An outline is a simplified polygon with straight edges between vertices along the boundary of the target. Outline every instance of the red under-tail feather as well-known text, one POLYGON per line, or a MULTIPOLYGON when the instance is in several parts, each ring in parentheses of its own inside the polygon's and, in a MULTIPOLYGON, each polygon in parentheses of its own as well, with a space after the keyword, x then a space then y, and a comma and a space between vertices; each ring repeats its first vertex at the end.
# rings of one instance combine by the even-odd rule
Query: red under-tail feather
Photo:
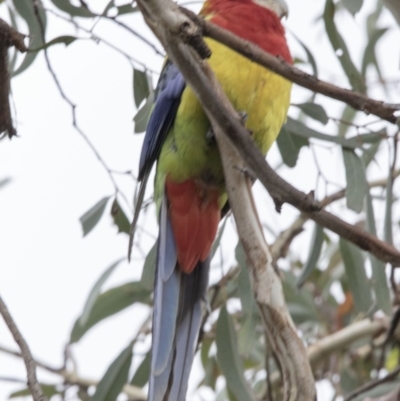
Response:
POLYGON ((166 182, 166 191, 169 204, 169 213, 177 251, 179 265, 181 270, 186 273, 191 273, 199 261, 203 262, 210 253, 211 247, 216 235, 220 219, 219 192, 217 189, 212 189, 199 185, 193 180, 188 180, 181 183, 176 183, 167 177, 166 182))

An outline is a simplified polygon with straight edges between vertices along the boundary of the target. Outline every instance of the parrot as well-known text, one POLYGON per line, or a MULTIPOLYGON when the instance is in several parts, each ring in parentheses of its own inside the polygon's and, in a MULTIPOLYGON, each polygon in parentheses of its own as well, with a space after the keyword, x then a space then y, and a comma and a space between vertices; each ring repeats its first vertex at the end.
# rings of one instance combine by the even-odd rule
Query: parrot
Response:
MULTIPOLYGON (((154 193, 159 223, 159 230, 155 273, 151 360, 148 401, 185 401, 189 377, 196 350, 203 316, 210 264, 210 254, 221 217, 221 211, 227 204, 228 200, 224 184, 224 175, 217 144, 209 121, 201 105, 181 73, 171 60, 167 59, 162 70, 155 92, 153 109, 149 119, 140 157, 138 179, 141 183, 137 198, 134 217, 131 227, 130 249, 147 182, 154 164, 157 163, 154 186, 154 193)), ((210 38, 204 38, 212 53, 207 62, 237 112, 244 116, 243 121, 258 149, 265 155, 278 135, 285 120, 290 102, 291 82, 255 63, 222 44, 210 38)), ((212 23, 256 45, 275 56, 292 63, 281 20, 289 12, 285 0, 206 0, 200 12, 201 16, 212 23)))

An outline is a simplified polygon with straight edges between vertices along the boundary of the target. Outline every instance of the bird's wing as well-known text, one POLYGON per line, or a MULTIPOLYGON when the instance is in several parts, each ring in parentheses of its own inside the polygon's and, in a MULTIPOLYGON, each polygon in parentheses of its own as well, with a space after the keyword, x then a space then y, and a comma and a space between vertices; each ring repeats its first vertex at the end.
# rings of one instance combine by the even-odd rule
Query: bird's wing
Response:
POLYGON ((167 60, 160 77, 155 94, 155 102, 153 110, 148 123, 145 136, 140 158, 138 179, 141 183, 136 201, 134 215, 130 230, 130 237, 128 251, 128 257, 130 258, 131 251, 133 243, 135 229, 144 197, 148 179, 153 166, 159 155, 163 143, 175 118, 176 113, 179 106, 182 93, 186 85, 182 75, 173 63, 167 60))

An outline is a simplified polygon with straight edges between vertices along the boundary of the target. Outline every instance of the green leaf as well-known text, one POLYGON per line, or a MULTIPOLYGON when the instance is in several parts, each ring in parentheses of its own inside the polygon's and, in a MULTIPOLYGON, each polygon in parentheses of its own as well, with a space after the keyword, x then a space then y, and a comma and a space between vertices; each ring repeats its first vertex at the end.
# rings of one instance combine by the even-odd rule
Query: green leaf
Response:
POLYGON ((370 146, 369 148, 365 149, 363 149, 363 153, 361 157, 364 166, 368 167, 371 161, 375 159, 375 156, 378 151, 381 144, 381 141, 378 141, 370 146))
MULTIPOLYGON (((345 42, 336 27, 334 22, 335 10, 335 5, 333 0, 326 0, 323 17, 327 34, 332 46, 343 69, 346 74, 353 89, 362 93, 366 92, 365 82, 353 62, 345 42)), ((353 2, 357 0, 349 0, 353 2)))
POLYGON ((301 137, 292 133, 287 129, 287 125, 284 125, 281 129, 280 133, 276 141, 284 163, 289 167, 295 167, 299 154, 301 147, 308 146, 308 140, 301 137))
POLYGON ((105 292, 98 297, 95 302, 85 325, 80 325, 80 318, 77 319, 70 334, 70 343, 74 343, 80 340, 85 335, 88 330, 101 321, 119 312, 133 304, 138 302, 139 303, 150 304, 150 291, 142 287, 139 282, 130 282, 117 287, 115 287, 105 292))
POLYGON ((370 283, 369 283, 364 266, 364 260, 360 249, 354 245, 341 238, 340 239, 340 247, 347 277, 348 286, 353 296, 355 306, 358 311, 364 313, 370 312, 373 304, 372 300, 370 283))
POLYGON ((338 144, 346 148, 353 149, 358 148, 362 148, 364 143, 369 143, 379 141, 382 139, 382 133, 380 132, 369 134, 357 135, 353 137, 347 138, 340 136, 336 136, 324 134, 317 131, 308 127, 301 122, 288 117, 286 123, 283 128, 293 134, 307 139, 312 138, 330 142, 338 144))
POLYGON ((154 278, 156 266, 157 254, 157 247, 158 241, 156 240, 153 246, 150 250, 145 259, 141 278, 140 283, 142 287, 150 291, 153 289, 154 283, 154 278))
MULTIPOLYGON (((31 0, 13 0, 14 7, 19 14, 26 22, 28 26, 30 42, 29 43, 29 48, 40 48, 43 44, 43 38, 45 34, 47 22, 47 19, 40 0, 37 1, 38 17, 35 13, 34 4, 36 3, 31 0), (41 23, 37 20, 39 16, 41 23)), ((16 70, 12 74, 13 77, 19 74, 28 68, 34 61, 38 53, 36 52, 27 52, 22 62, 16 70)))
POLYGON ((252 313, 246 315, 242 322, 239 332, 238 343, 238 348, 241 355, 247 358, 251 353, 257 340, 258 333, 257 332, 257 324, 256 315, 252 313))
MULTIPOLYGON (((57 385, 50 384, 52 385, 40 383, 40 385, 42 389, 44 395, 50 400, 53 396, 61 394, 61 392, 57 390, 57 385)), ((10 394, 8 398, 10 399, 14 398, 27 397, 33 397, 29 388, 25 388, 17 391, 10 394)))
POLYGON ((303 48, 306 53, 308 60, 311 66, 313 71, 313 75, 316 77, 318 77, 318 70, 316 62, 311 52, 305 44, 292 32, 291 31, 291 35, 294 36, 294 37, 303 48))
POLYGON ((139 11, 139 9, 137 6, 135 7, 132 6, 132 1, 131 3, 125 4, 117 7, 118 11, 118 16, 122 15, 127 14, 133 13, 139 11))
POLYGON ((308 256, 307 260, 304 265, 301 273, 297 282, 297 287, 300 288, 308 278, 315 268, 321 252, 324 238, 323 231, 323 227, 318 224, 315 224, 313 233, 310 245, 311 245, 311 249, 308 256))
POLYGON ((75 6, 68 0, 51 0, 51 1, 59 10, 63 11, 68 14, 72 17, 82 17, 86 18, 95 17, 96 15, 92 13, 89 9, 83 6, 79 7, 75 6))
POLYGON ((362 63, 361 73, 365 78, 368 66, 371 65, 375 66, 379 76, 381 79, 381 73, 377 58, 375 49, 378 42, 388 30, 387 28, 383 28, 379 29, 375 29, 373 34, 370 36, 365 49, 363 58, 362 63))
POLYGON ((123 233, 129 234, 130 228, 130 223, 124 212, 120 206, 118 202, 117 198, 115 198, 112 205, 111 210, 111 215, 113 219, 114 223, 118 228, 118 233, 122 232, 123 233))
POLYGON ((235 256, 239 266, 240 266, 240 272, 238 278, 238 289, 243 311, 246 314, 252 314, 256 304, 249 275, 246 263, 246 257, 242 246, 240 240, 236 247, 235 252, 235 256))
POLYGON ((310 292, 303 289, 296 289, 296 278, 294 274, 290 272, 286 272, 282 271, 284 278, 282 281, 283 290, 289 311, 295 323, 299 324, 307 322, 317 322, 318 320, 317 312, 314 300, 310 292))
MULTIPOLYGON (((372 271, 372 279, 373 283, 372 287, 375 293, 375 297, 378 308, 388 315, 391 315, 392 307, 387 279, 385 271, 385 264, 373 255, 369 253, 369 258, 371 263, 372 271)), ((374 212, 372 198, 369 191, 367 191, 366 198, 366 203, 367 229, 373 236, 377 236, 374 212)))
POLYGON ((342 0, 342 3, 344 6, 353 16, 360 11, 363 5, 363 0, 342 0))
POLYGON ((103 214, 108 201, 111 197, 104 197, 83 215, 79 218, 83 229, 83 236, 86 236, 97 224, 100 220, 103 214))
POLYGON ((345 167, 347 184, 346 189, 346 203, 348 208, 358 213, 362 211, 365 196, 368 191, 368 184, 366 180, 365 170, 362 161, 353 150, 347 149, 342 149, 343 158, 345 167))
POLYGON ((142 101, 148 97, 150 93, 149 84, 147 74, 145 71, 141 71, 137 69, 134 68, 133 73, 133 84, 134 98, 136 107, 139 107, 142 101))
POLYGON ((38 48, 28 50, 34 52, 36 52, 44 49, 46 49, 56 44, 64 44, 67 46, 71 44, 73 42, 79 38, 72 36, 68 35, 64 35, 56 38, 46 43, 38 48))
POLYGON ((149 351, 137 369, 130 383, 132 385, 138 387, 144 387, 149 380, 151 361, 151 351, 149 351))
POLYGON ((357 111, 351 107, 347 105, 345 105, 340 119, 342 121, 344 121, 339 124, 338 135, 340 137, 345 137, 357 113, 357 111))
POLYGON ((151 92, 145 103, 142 107, 136 114, 134 117, 135 126, 134 131, 136 133, 140 133, 145 131, 147 127, 148 121, 150 117, 153 106, 154 100, 154 96, 153 92, 151 92))
POLYGON ((219 365, 226 379, 227 385, 233 400, 240 401, 255 401, 247 383, 244 377, 244 372, 242 363, 237 350, 237 339, 232 320, 225 307, 223 307, 220 312, 217 324, 216 331, 217 359, 219 365))
POLYGON ((132 359, 132 344, 124 349, 112 363, 109 367, 97 386, 95 393, 91 398, 91 401, 115 401, 122 390, 123 386, 127 383, 129 371, 132 359))
POLYGON ((385 209, 384 232, 384 236, 385 242, 390 243, 388 244, 393 244, 392 214, 393 196, 393 180, 392 173, 390 165, 389 166, 388 180, 386 187, 386 204, 385 209))
POLYGON ((103 285, 111 275, 114 271, 116 267, 125 259, 120 259, 112 264, 100 277, 95 284, 90 292, 85 304, 83 311, 79 320, 79 324, 84 327, 88 321, 90 315, 92 311, 94 305, 100 294, 101 289, 103 285))
POLYGON ((319 121, 320 122, 325 125, 327 124, 329 120, 327 114, 325 110, 321 105, 314 103, 307 102, 305 103, 299 104, 295 104, 293 105, 299 108, 307 115, 315 120, 319 121))

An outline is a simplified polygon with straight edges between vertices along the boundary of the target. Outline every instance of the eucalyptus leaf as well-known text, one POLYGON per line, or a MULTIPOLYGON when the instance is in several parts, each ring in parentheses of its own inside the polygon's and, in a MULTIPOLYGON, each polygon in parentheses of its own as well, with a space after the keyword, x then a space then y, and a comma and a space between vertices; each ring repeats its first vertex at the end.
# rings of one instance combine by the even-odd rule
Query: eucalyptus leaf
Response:
POLYGON ((136 370, 134 374, 130 383, 132 385, 138 387, 144 387, 149 380, 151 361, 151 349, 145 356, 144 358, 136 370))
POLYGON ((136 107, 139 107, 142 101, 148 97, 150 93, 149 84, 147 74, 145 71, 137 70, 139 69, 134 68, 133 73, 133 86, 134 98, 136 107))
POLYGON ((157 247, 158 241, 156 240, 153 246, 150 250, 145 259, 142 274, 140 281, 141 286, 146 289, 150 291, 153 289, 154 283, 154 279, 156 266, 157 254, 157 247))
POLYGON ((217 359, 220 368, 225 377, 227 383, 227 387, 230 393, 231 399, 238 401, 255 401, 251 391, 245 379, 242 361, 240 359, 237 349, 237 339, 232 320, 225 307, 221 308, 217 324, 216 331, 217 359))
POLYGON ((140 133, 145 131, 150 117, 153 106, 154 100, 154 96, 153 92, 151 92, 145 103, 142 107, 136 114, 134 117, 135 126, 134 131, 136 133, 140 133))
POLYGON ((131 344, 123 350, 108 368, 104 375, 101 379, 97 386, 94 394, 91 398, 91 401, 116 401, 124 386, 127 383, 129 371, 132 359, 132 344, 131 344))
MULTIPOLYGON (((36 3, 31 0, 13 0, 13 5, 18 13, 26 22, 28 26, 30 39, 29 46, 30 49, 40 48, 43 44, 43 37, 45 36, 47 21, 46 15, 40 0, 36 3), (35 4, 37 5, 38 15, 36 15, 35 8, 35 4)), ((13 77, 19 74, 28 68, 33 62, 37 56, 38 52, 27 52, 22 62, 16 70, 12 74, 13 77)))
MULTIPOLYGON (((371 263, 373 284, 372 288, 375 293, 375 297, 378 308, 380 309, 390 317, 392 310, 392 305, 390 297, 390 293, 387 279, 385 271, 385 264, 373 255, 369 253, 369 258, 371 263)), ((366 205, 367 227, 368 231, 374 236, 377 236, 374 212, 372 200, 369 190, 367 192, 365 200, 366 205)))
POLYGON ((216 252, 220 245, 221 240, 225 229, 228 218, 224 218, 224 220, 219 230, 216 238, 212 246, 211 255, 211 261, 215 255, 216 252))
POLYGON ((95 325, 101 321, 121 311, 137 302, 139 303, 150 304, 150 299, 151 291, 143 288, 139 282, 131 282, 110 289, 100 295, 96 300, 92 308, 88 319, 85 325, 80 325, 80 318, 77 319, 70 334, 70 343, 74 343, 78 341, 95 325))
POLYGON ((111 215, 113 219, 114 223, 118 228, 118 233, 122 232, 123 233, 129 234, 130 228, 130 223, 123 210, 119 204, 117 198, 115 198, 112 205, 111 210, 111 215))
POLYGON ((285 124, 281 129, 280 133, 276 141, 283 161, 288 167, 295 167, 300 151, 303 146, 308 146, 308 140, 299 136, 294 134, 288 130, 285 124))
POLYGON ((111 197, 104 197, 83 215, 79 218, 82 226, 83 232, 83 236, 85 236, 97 225, 101 218, 103 214, 106 207, 108 201, 111 197))
POLYGON ((299 108, 307 115, 315 120, 320 122, 325 125, 327 124, 329 120, 326 112, 324 108, 320 105, 315 103, 308 102, 304 103, 298 104, 293 105, 299 108))
MULTIPOLYGON (((57 385, 40 383, 41 388, 45 397, 46 397, 50 400, 53 396, 59 395, 62 393, 58 390, 57 389, 57 385)), ((16 391, 10 394, 8 398, 10 399, 17 398, 28 397, 32 397, 32 395, 31 391, 29 387, 24 389, 16 391)))
MULTIPOLYGON (((367 92, 366 91, 365 83, 360 73, 357 69, 352 60, 346 44, 336 27, 334 19, 335 13, 335 4, 333 0, 326 0, 323 17, 327 34, 332 46, 343 69, 346 74, 353 89, 363 93, 367 92)), ((360 1, 358 0, 349 0, 352 1, 360 1)))
POLYGON ((358 213, 362 212, 364 198, 369 189, 366 178, 365 169, 362 161, 354 151, 349 149, 342 149, 343 158, 345 167, 347 184, 346 189, 346 203, 348 208, 358 213))
POLYGON ((120 264, 123 259, 120 259, 112 264, 100 277, 95 284, 90 292, 84 307, 80 318, 79 319, 79 324, 84 327, 87 323, 92 310, 95 303, 100 294, 101 289, 104 284, 114 271, 119 264, 120 264))
POLYGON ((71 4, 70 0, 51 0, 51 1, 59 10, 63 11, 68 14, 72 17, 81 17, 88 18, 95 17, 96 15, 92 13, 89 9, 83 6, 78 7, 71 4))
POLYGON ((370 311, 373 304, 371 293, 371 289, 369 281, 367 277, 364 265, 364 260, 360 249, 351 243, 341 238, 340 239, 340 247, 347 277, 348 279, 348 285, 353 297, 355 306, 358 312, 362 312, 365 314, 370 311))
POLYGON ((323 227, 315 223, 312 238, 310 244, 311 248, 307 260, 304 265, 301 273, 297 282, 297 287, 300 288, 308 278, 315 268, 321 252, 324 238, 323 231, 323 227))
POLYGON ((52 40, 37 48, 29 50, 35 52, 45 49, 47 49, 52 46, 56 44, 64 44, 67 46, 74 42, 74 41, 78 39, 79 38, 72 36, 68 35, 64 35, 55 38, 52 40))
POLYGON ((342 0, 342 3, 344 6, 353 16, 360 11, 363 5, 363 0, 342 0))

